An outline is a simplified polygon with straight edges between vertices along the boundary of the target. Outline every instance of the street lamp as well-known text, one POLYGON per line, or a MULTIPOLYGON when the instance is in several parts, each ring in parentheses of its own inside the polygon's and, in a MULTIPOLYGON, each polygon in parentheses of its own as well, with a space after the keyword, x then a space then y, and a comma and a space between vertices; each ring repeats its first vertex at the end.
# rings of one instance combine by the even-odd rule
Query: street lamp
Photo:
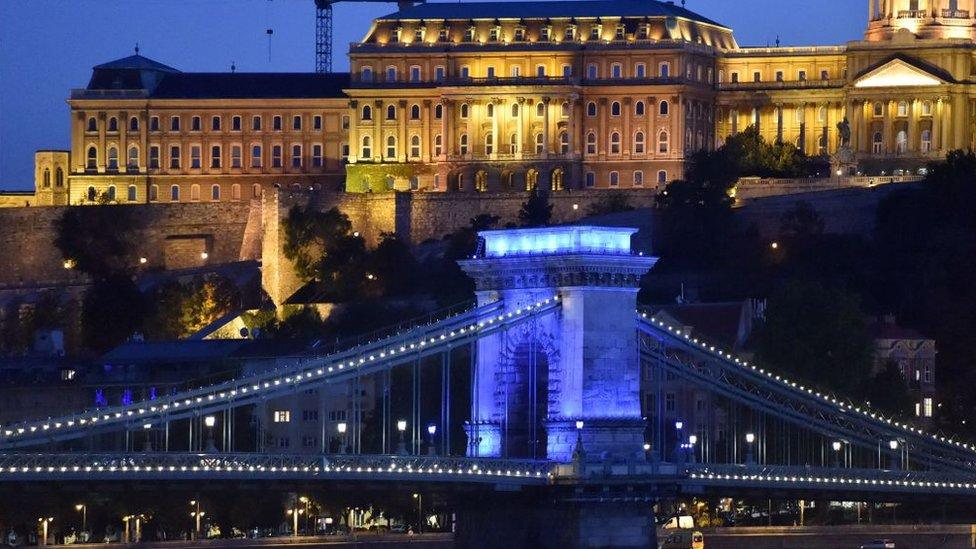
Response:
POLYGON ((83 514, 83 520, 81 532, 85 532, 87 529, 87 505, 83 503, 75 505, 75 509, 83 514))
MULTIPOLYGON (((893 456, 893 469, 901 469, 901 455, 893 456)), ((889 443, 889 447, 893 453, 894 452, 898 451, 899 447, 899 442, 896 440, 890 440, 889 443)))
POLYGON ((746 465, 751 465, 755 464, 754 452, 755 434, 750 432, 745 435, 745 439, 747 444, 746 465))
POLYGON ((55 519, 52 517, 42 517, 38 519, 41 529, 42 537, 40 545, 44 546, 48 545, 48 536, 49 524, 55 519))
POLYGON ((434 443, 434 439, 437 429, 437 424, 431 423, 427 426, 427 430, 429 437, 429 444, 428 451, 429 455, 436 455, 434 443))
POLYGON ((305 527, 306 525, 305 531, 306 535, 310 535, 309 532, 309 520, 310 512, 309 514, 310 498, 304 496, 299 497, 299 502, 303 503, 305 507, 304 511, 305 513, 305 527))
POLYGON ((689 436, 688 450, 689 458, 690 463, 694 463, 696 456, 695 453, 695 446, 698 441, 698 436, 693 434, 689 436))
POLYGON ((346 454, 346 440, 347 424, 344 422, 339 422, 337 425, 337 430, 340 436, 340 445, 339 454, 346 454))
POLYGON ((207 432, 208 434, 207 442, 206 451, 210 453, 216 453, 217 450, 213 436, 213 428, 216 423, 216 417, 212 415, 209 415, 204 417, 204 423, 208 430, 207 432))
POLYGON ((286 511, 286 515, 292 516, 293 528, 293 537, 298 537, 298 516, 304 511, 295 507, 286 511))
POLYGON ((422 533, 423 527, 422 497, 422 495, 418 493, 413 493, 412 495, 415 500, 417 500, 418 526, 418 533, 422 533))
POLYGON ((397 429, 399 433, 399 441, 397 451, 398 455, 405 455, 407 454, 405 442, 404 438, 407 425, 407 421, 402 419, 397 421, 397 429))
POLYGON ((195 522, 194 539, 199 539, 201 528, 201 518, 205 513, 200 510, 200 500, 190 500, 190 506, 194 509, 190 514, 191 518, 194 518, 195 522))
POLYGON ((832 448, 834 451, 834 455, 835 467, 840 467, 841 463, 841 459, 840 454, 842 447, 842 443, 839 441, 832 441, 832 448))

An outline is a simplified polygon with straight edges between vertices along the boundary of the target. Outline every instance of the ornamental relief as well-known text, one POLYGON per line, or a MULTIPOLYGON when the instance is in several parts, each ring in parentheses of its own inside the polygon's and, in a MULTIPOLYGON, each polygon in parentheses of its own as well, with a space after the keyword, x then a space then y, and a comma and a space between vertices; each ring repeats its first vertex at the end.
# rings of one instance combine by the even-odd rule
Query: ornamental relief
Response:
POLYGON ((541 323, 537 321, 522 323, 502 333, 502 345, 495 365, 494 384, 494 420, 500 421, 504 419, 506 406, 515 391, 527 390, 528 364, 520 364, 520 358, 526 358, 520 354, 526 344, 531 345, 534 352, 545 356, 547 372, 547 393, 548 410, 559 410, 562 372, 557 338, 549 322, 541 323))

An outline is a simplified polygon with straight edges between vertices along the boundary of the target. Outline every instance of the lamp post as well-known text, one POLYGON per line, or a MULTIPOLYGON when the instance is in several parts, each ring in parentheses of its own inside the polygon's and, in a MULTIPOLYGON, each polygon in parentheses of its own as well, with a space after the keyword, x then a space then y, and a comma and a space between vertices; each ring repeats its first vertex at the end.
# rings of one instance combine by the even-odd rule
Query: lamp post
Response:
POLYGON ((286 511, 286 514, 292 517, 293 527, 293 537, 298 537, 298 517, 302 512, 302 510, 297 508, 297 506, 286 511))
POLYGON ((407 421, 402 419, 397 421, 397 429, 399 433, 399 440, 397 450, 398 455, 406 455, 407 453, 405 442, 405 432, 407 425, 407 421))
MULTIPOLYGON (((901 470, 901 455, 899 454, 893 457, 892 470, 901 470)), ((896 440, 890 440, 889 443, 889 447, 892 452, 897 452, 899 448, 899 442, 896 440)))
POLYGON ((48 538, 49 524, 55 519, 52 517, 42 517, 38 519, 40 526, 42 536, 40 545, 44 546, 48 545, 48 538))
POLYGON ((842 448, 842 443, 839 441, 832 441, 832 448, 834 452, 834 467, 840 467, 841 461, 840 457, 840 453, 842 448))
POLYGON ((422 499, 422 495, 418 493, 413 493, 413 498, 417 501, 418 533, 422 533, 423 529, 423 522, 422 499))
POLYGON ((755 465, 754 448, 755 438, 755 434, 750 432, 745 435, 745 439, 747 444, 746 465, 755 465))
POLYGON ((689 463, 695 463, 696 458, 695 451, 695 446, 698 440, 698 436, 693 434, 689 436, 688 443, 688 447, 689 463))
POLYGON ((304 504, 305 524, 305 535, 309 535, 309 512, 310 498, 304 496, 299 497, 299 502, 304 504))
POLYGON ((339 422, 337 425, 337 431, 340 436, 340 443, 339 454, 346 454, 346 440, 347 424, 344 422, 339 422))
POLYGON ((675 432, 676 430, 674 457, 675 462, 682 463, 684 456, 684 445, 682 441, 682 436, 683 422, 679 420, 674 423, 675 432))
POLYGON ((83 532, 87 531, 87 505, 83 503, 77 504, 75 506, 76 511, 82 512, 83 518, 82 528, 81 531, 83 532))
POLYGON ((201 528, 201 519, 204 514, 200 509, 200 500, 191 500, 190 505, 193 510, 190 514, 191 518, 193 518, 195 522, 195 526, 194 535, 193 539, 199 539, 201 528))
POLYGON ((213 429, 216 423, 216 417, 212 415, 209 415, 204 417, 204 423, 207 428, 207 435, 206 452, 211 453, 216 453, 217 450, 213 436, 213 429))
POLYGON ((436 450, 434 444, 434 439, 436 434, 437 428, 436 424, 431 423, 427 426, 427 430, 429 437, 429 441, 428 454, 432 456, 436 454, 436 450))

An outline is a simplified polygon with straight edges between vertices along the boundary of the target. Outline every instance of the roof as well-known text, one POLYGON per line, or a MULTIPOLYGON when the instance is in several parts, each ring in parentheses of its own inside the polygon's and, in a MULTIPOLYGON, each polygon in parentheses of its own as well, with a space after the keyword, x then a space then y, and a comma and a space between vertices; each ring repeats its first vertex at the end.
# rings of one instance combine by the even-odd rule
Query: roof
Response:
POLYGON ((146 57, 138 54, 115 60, 95 66, 94 69, 123 69, 146 70, 152 70, 168 72, 180 72, 179 70, 146 57))
POLYGON ((930 340, 932 339, 913 329, 909 328, 903 327, 888 319, 881 319, 880 321, 876 321, 869 324, 871 336, 876 340, 930 340))
POLYGON ((700 303, 667 305, 657 308, 655 315, 664 314, 692 329, 699 336, 728 348, 735 348, 739 346, 741 337, 748 334, 743 334, 743 321, 748 318, 744 315, 744 302, 733 302, 729 303, 700 303))
POLYGON ((672 3, 653 0, 574 0, 576 1, 508 2, 466 2, 462 3, 448 2, 425 3, 412 6, 379 18, 383 20, 458 19, 503 19, 554 18, 635 17, 678 17, 718 26, 725 26, 672 3))
POLYGON ((252 98, 262 99, 344 97, 342 89, 348 86, 350 80, 349 73, 177 73, 166 75, 150 95, 153 98, 176 99, 219 99, 252 98))

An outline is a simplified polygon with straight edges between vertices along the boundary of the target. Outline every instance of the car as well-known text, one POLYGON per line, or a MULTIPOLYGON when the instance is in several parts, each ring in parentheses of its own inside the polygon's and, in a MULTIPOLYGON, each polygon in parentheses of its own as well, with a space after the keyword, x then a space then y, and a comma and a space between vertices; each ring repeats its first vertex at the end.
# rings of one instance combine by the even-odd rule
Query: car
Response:
POLYGON ((664 539, 659 544, 659 549, 704 549, 704 536, 700 531, 683 530, 677 531, 670 531, 664 539))
POLYGON ((882 539, 880 540, 874 540, 868 543, 860 545, 860 549, 895 549, 896 545, 894 541, 889 539, 882 539))

